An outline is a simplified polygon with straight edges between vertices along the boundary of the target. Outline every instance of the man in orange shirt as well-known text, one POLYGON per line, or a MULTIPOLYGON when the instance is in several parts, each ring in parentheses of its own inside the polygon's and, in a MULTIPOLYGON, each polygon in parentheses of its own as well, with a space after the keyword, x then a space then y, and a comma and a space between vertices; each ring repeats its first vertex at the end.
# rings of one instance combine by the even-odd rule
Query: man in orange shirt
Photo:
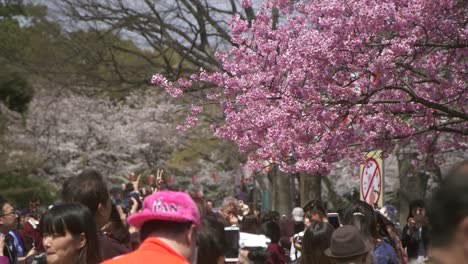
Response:
POLYGON ((133 215, 128 218, 128 223, 140 229, 140 237, 143 242, 137 250, 128 254, 103 262, 103 264, 138 264, 154 262, 156 263, 179 264, 189 263, 190 259, 196 259, 196 233, 200 226, 200 215, 197 207, 195 203, 188 194, 182 192, 162 191, 153 194, 144 199, 142 211, 133 215))

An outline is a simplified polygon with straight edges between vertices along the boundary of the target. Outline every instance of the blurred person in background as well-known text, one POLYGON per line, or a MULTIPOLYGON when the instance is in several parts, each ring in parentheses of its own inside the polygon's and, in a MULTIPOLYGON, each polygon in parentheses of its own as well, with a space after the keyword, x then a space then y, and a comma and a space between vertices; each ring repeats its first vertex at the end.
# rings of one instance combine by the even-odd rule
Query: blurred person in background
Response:
POLYGON ((292 246, 291 238, 296 234, 304 230, 303 215, 303 208, 297 207, 292 210, 291 217, 283 216, 280 220, 280 229, 281 233, 280 244, 285 250, 288 256, 293 260, 297 258, 295 252, 293 255, 295 256, 291 257, 290 251, 292 246))
POLYGON ((303 239, 302 240, 302 248, 301 257, 291 263, 298 264, 330 264, 334 263, 332 259, 324 254, 325 250, 330 247, 330 243, 332 234, 334 230, 331 226, 324 222, 317 221, 313 221, 309 227, 305 230, 303 239))
POLYGON ((224 225, 213 216, 207 216, 201 219, 201 228, 197 236, 197 244, 198 248, 197 261, 196 263, 217 264, 225 264, 225 254, 227 247, 225 235, 224 230, 224 225))
POLYGON ((312 200, 307 203, 306 204, 303 208, 304 215, 307 215, 310 220, 317 221, 328 222, 326 206, 320 201, 318 200, 312 200))
POLYGON ((463 263, 468 263, 468 168, 468 159, 453 167, 446 178, 441 183, 439 188, 433 195, 428 207, 428 212, 429 224, 431 227, 431 248, 430 253, 433 258, 441 264, 463 263))
POLYGON ((372 206, 363 201, 358 200, 352 203, 350 207, 347 208, 344 215, 343 224, 346 225, 353 225, 358 228, 361 234, 371 246, 370 256, 367 259, 368 263, 387 264, 398 264, 399 262, 394 248, 379 235, 379 230, 377 224, 377 216, 372 206))
POLYGON ((223 217, 225 221, 225 225, 228 226, 235 226, 239 225, 239 217, 238 219, 239 212, 238 203, 236 199, 232 197, 225 197, 223 201, 221 210, 220 212, 223 217))
POLYGON ((39 224, 43 214, 48 210, 45 206, 39 206, 36 210, 36 214, 29 214, 25 216, 25 220, 23 228, 20 232, 22 238, 24 243, 25 249, 28 253, 33 248, 36 253, 41 252, 45 252, 42 243, 42 238, 39 231, 39 224))
POLYGON ((258 218, 254 215, 253 214, 249 214, 244 217, 240 224, 240 232, 243 232, 253 234, 257 234, 259 231, 259 222, 258 218))
POLYGON ((271 264, 285 264, 287 261, 285 253, 282 247, 278 244, 280 239, 280 228, 277 222, 269 220, 261 224, 260 229, 260 233, 264 234, 267 237, 272 241, 268 245, 267 252, 268 250, 269 256, 267 260, 266 263, 271 264))
POLYGON ((212 212, 213 212, 214 207, 214 203, 211 199, 207 199, 206 202, 206 207, 207 211, 212 212))
POLYGON ((408 258, 406 252, 403 248, 402 243, 399 236, 394 223, 390 219, 386 217, 378 211, 376 211, 377 223, 377 232, 380 238, 392 246, 398 258, 400 264, 408 264, 408 258))
POLYGON ((403 248, 406 248, 408 259, 410 263, 422 263, 427 259, 428 255, 429 239, 429 229, 428 220, 426 216, 425 203, 421 200, 415 200, 410 203, 410 210, 409 214, 407 218, 407 223, 404 227, 402 231, 401 241, 402 241, 403 248))

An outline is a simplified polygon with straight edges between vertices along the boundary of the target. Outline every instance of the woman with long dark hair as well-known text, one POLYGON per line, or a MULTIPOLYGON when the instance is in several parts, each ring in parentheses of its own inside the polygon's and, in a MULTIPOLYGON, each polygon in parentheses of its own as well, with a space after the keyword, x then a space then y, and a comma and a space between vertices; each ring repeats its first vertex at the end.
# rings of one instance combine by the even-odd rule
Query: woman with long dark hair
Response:
POLYGON ((65 203, 53 207, 43 215, 40 224, 40 232, 43 238, 43 243, 46 253, 47 264, 96 264, 100 262, 99 249, 96 226, 93 216, 87 208, 79 204, 73 203, 65 203))
POLYGON ((302 242, 302 254, 300 258, 300 262, 295 263, 308 264, 331 264, 335 262, 330 258, 324 254, 324 250, 330 247, 330 243, 332 232, 333 234, 334 229, 331 225, 325 222, 318 221, 314 221, 305 229, 304 236, 302 242))
POLYGON ((358 200, 352 203, 350 207, 345 211, 343 222, 344 225, 354 225, 359 229, 362 236, 367 239, 369 243, 373 246, 373 250, 369 254, 371 255, 367 257, 367 263, 371 263, 400 264, 394 248, 384 240, 380 232, 386 233, 386 230, 378 228, 376 212, 372 206, 363 201, 358 200))

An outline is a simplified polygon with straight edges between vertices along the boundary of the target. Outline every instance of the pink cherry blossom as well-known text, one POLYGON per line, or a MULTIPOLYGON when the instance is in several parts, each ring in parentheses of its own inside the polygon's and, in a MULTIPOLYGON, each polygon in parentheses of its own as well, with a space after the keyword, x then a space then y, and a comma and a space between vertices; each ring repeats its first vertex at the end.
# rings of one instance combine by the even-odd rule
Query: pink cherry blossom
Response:
MULTIPOLYGON (((357 0, 301 1, 269 0, 258 12, 251 26, 237 14, 231 21, 232 47, 226 54, 217 54, 224 72, 201 71, 191 80, 214 84, 220 89, 207 95, 208 100, 218 100, 224 113, 224 122, 212 126, 216 136, 235 142, 240 150, 248 154, 252 168, 261 169, 266 161, 274 160, 285 172, 329 173, 332 164, 345 158, 359 162, 367 150, 380 149, 387 155, 401 141, 414 141, 420 154, 467 148, 468 118, 466 111, 468 100, 466 77, 468 50, 466 18, 467 7, 457 0, 428 1, 424 0, 357 0), (272 8, 278 8, 280 12, 279 23, 273 28, 272 8)), ((180 97, 188 83, 183 81, 176 85, 156 74, 152 82, 164 88, 171 96, 180 97)), ((197 122, 193 111, 181 128, 187 128, 197 122)))

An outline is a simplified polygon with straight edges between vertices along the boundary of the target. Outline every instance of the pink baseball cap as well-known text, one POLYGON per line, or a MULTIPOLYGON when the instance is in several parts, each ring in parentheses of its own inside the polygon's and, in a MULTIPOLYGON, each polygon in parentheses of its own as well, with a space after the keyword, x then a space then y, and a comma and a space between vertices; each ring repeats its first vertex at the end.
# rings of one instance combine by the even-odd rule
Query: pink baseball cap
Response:
POLYGON ((193 222, 198 229, 200 226, 200 216, 197 205, 187 193, 182 192, 164 191, 160 191, 145 198, 143 204, 143 210, 128 217, 127 222, 134 227, 140 228, 146 221, 155 220, 182 222, 193 222))

